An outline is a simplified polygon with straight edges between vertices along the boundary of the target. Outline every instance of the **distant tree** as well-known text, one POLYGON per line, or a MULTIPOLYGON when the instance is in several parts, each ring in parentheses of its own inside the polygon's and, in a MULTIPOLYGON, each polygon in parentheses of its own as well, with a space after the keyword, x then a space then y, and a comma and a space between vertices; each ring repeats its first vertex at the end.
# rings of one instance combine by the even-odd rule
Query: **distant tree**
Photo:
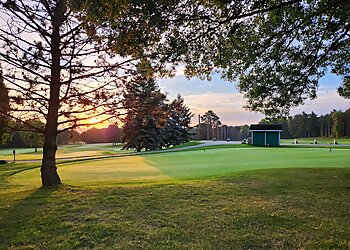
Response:
POLYGON ((288 128, 291 134, 291 137, 296 138, 303 137, 303 120, 301 115, 299 114, 296 115, 290 119, 289 120, 288 124, 288 128))
POLYGON ((104 143, 108 142, 105 131, 107 129, 101 129, 93 127, 94 128, 88 129, 89 130, 82 132, 80 136, 82 141, 88 143, 104 143))
POLYGON ((123 95, 124 98, 122 102, 123 108, 127 111, 126 116, 122 120, 124 123, 122 141, 126 143, 125 146, 126 149, 133 148, 139 152, 143 149, 150 150, 160 149, 164 144, 164 134, 168 115, 167 112, 167 106, 165 105, 166 95, 161 92, 155 80, 146 76, 144 73, 140 73, 133 81, 126 83, 123 95))
POLYGON ((13 130, 15 131, 11 134, 11 135, 9 140, 6 146, 12 148, 23 148, 28 146, 23 142, 23 141, 20 135, 20 133, 21 132, 13 130))
POLYGON ((79 141, 81 140, 80 135, 77 131, 73 130, 66 130, 59 134, 58 133, 57 140, 57 144, 59 145, 74 144, 79 141))
POLYGON ((200 123, 199 125, 198 123, 197 130, 197 136, 198 138, 196 139, 202 140, 206 140, 208 138, 207 135, 207 131, 208 125, 205 123, 200 123))
POLYGON ((346 132, 345 136, 350 137, 350 108, 348 109, 344 112, 345 126, 345 132, 346 132))
POLYGON ((215 123, 214 127, 216 132, 216 138, 219 140, 223 139, 221 137, 221 126, 222 124, 220 120, 217 120, 215 123))
POLYGON ((319 137, 320 135, 320 122, 318 116, 313 112, 312 111, 310 115, 309 113, 309 128, 310 130, 309 135, 312 137, 319 137))
POLYGON ((320 136, 323 137, 330 137, 332 134, 332 119, 330 114, 326 114, 319 117, 320 131, 320 136))
POLYGON ((335 138, 340 138, 345 136, 345 117, 343 112, 339 111, 333 111, 331 115, 333 123, 332 130, 332 136, 335 138))
MULTIPOLYGON (((29 130, 27 131, 23 130, 19 132, 20 136, 20 137, 27 147, 34 147, 36 153, 38 151, 38 147, 42 147, 43 145, 44 140, 43 139, 43 134, 38 132, 32 132, 29 130)), ((24 124, 30 124, 31 126, 39 128, 44 129, 44 123, 39 120, 29 120, 24 124)))
POLYGON ((0 146, 4 144, 9 138, 9 132, 8 125, 9 119, 7 115, 9 111, 9 100, 8 91, 3 81, 2 70, 0 66, 0 146))
POLYGON ((249 125, 244 125, 240 126, 240 132, 244 137, 244 138, 248 137, 249 129, 249 125))
POLYGON ((281 139, 282 138, 291 138, 290 133, 288 125, 289 120, 293 118, 291 117, 287 117, 289 118, 272 118, 274 119, 269 118, 265 118, 260 120, 259 124, 275 124, 282 125, 281 139))
POLYGON ((189 133, 191 119, 193 115, 188 107, 185 105, 183 97, 179 94, 168 106, 167 122, 165 132, 165 146, 176 145, 189 141, 191 136, 189 133))
POLYGON ((214 125, 217 124, 215 123, 221 119, 211 110, 208 110, 201 118, 203 122, 207 125, 207 138, 205 139, 209 140, 210 138, 210 134, 212 134, 212 139, 214 139, 214 125), (210 133, 211 132, 213 133, 210 133))
POLYGON ((105 129, 104 134, 105 132, 105 137, 107 141, 113 143, 113 145, 116 145, 116 143, 120 142, 121 132, 120 128, 116 125, 109 125, 108 128, 105 129))

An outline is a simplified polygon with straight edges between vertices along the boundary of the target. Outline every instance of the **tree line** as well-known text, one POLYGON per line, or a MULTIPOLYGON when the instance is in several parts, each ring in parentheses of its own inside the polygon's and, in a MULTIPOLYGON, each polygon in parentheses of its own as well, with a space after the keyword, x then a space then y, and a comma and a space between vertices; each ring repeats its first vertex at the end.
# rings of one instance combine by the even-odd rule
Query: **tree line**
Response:
POLYGON ((310 114, 303 112, 299 114, 285 118, 271 120, 263 119, 258 123, 263 124, 282 124, 283 130, 281 134, 281 138, 296 138, 319 137, 328 137, 337 138, 350 137, 350 108, 345 111, 334 110, 327 114, 319 116, 313 112, 309 113, 310 114))
MULTIPOLYGON (((120 143, 121 139, 121 133, 122 129, 117 126, 112 124, 105 128, 92 128, 85 131, 79 133, 78 131, 74 130, 68 130, 61 133, 57 136, 57 145, 62 145, 82 143, 114 143, 112 144, 120 143)), ((7 129, 2 131, 2 139, 0 142, 0 148, 33 148, 36 152, 38 148, 43 147, 43 136, 41 133, 26 131, 22 131, 14 130, 7 129)), ((16 124, 11 126, 16 127, 16 124)))

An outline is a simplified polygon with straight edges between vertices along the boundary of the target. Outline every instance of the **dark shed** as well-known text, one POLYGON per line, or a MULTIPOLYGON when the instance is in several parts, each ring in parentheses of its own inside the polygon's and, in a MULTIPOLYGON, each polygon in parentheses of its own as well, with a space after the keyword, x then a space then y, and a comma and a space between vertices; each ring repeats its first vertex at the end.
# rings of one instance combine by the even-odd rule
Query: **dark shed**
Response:
POLYGON ((282 125, 266 125, 252 124, 250 127, 249 131, 251 139, 251 144, 261 146, 279 146, 280 144, 280 134, 282 131, 282 125))

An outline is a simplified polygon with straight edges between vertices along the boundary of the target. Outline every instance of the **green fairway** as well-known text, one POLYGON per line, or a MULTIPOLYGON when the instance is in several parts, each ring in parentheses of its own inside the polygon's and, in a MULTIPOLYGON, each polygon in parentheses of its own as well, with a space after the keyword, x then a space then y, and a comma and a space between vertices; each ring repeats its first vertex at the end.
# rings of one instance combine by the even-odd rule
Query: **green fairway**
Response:
MULTIPOLYGON (((97 143, 95 144, 83 144, 69 145, 59 146, 56 154, 58 159, 71 158, 75 158, 92 157, 108 155, 117 155, 115 154, 134 152, 133 150, 122 150, 123 144, 118 144, 114 146, 110 143, 97 143)), ((34 148, 20 148, 16 150, 16 160, 42 160, 42 148, 38 148, 38 152, 34 152, 34 148)), ((4 160, 13 161, 13 149, 0 149, 0 159, 4 160)), ((172 147, 172 149, 198 145, 201 143, 197 141, 192 141, 185 143, 172 147)))
MULTIPOLYGON (((247 146, 243 147, 207 149, 179 152, 171 152, 123 157, 67 163, 59 165, 58 171, 64 183, 71 185, 91 185, 124 184, 130 183, 137 184, 151 182, 175 182, 180 180, 204 178, 249 170, 276 168, 322 168, 341 167, 345 168, 350 167, 350 149, 333 149, 331 153, 328 148, 274 148, 252 147, 247 146)), ((40 186, 40 176, 39 167, 28 171, 23 171, 11 176, 8 181, 16 185, 21 185, 40 186)))
MULTIPOLYGON (((110 143, 101 143, 99 144, 90 144, 68 145, 60 146, 57 151, 57 158, 63 158, 86 157, 108 155, 122 153, 126 152, 121 150, 122 146, 121 144, 114 146, 110 143)), ((42 159, 42 148, 38 148, 38 152, 34 152, 34 148, 22 148, 20 149, 16 149, 16 160, 38 160, 42 159)), ((0 159, 9 160, 13 160, 13 154, 12 149, 0 149, 0 159)))

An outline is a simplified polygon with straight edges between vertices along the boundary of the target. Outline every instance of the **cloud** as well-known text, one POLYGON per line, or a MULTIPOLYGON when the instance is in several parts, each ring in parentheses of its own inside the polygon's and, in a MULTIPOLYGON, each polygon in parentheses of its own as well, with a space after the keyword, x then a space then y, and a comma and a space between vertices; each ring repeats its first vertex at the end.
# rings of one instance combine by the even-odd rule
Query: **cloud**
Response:
MULTIPOLYGON (((246 102, 242 95, 238 93, 228 93, 206 92, 208 93, 184 95, 185 102, 190 108, 195 115, 192 121, 193 125, 198 123, 198 114, 202 115, 211 108, 221 119, 224 124, 231 125, 239 125, 257 123, 264 118, 264 114, 249 111, 243 108, 246 102)), ((291 109, 291 116, 303 112, 309 113, 314 112, 319 115, 330 113, 333 109, 345 111, 346 109, 350 108, 350 100, 344 99, 339 96, 335 90, 323 90, 318 92, 318 99, 311 101, 307 101, 304 105, 291 109)))
POLYGON ((318 98, 314 100, 309 100, 303 105, 298 107, 291 110, 291 114, 294 115, 303 112, 309 113, 313 112, 319 115, 330 113, 333 109, 345 111, 346 109, 350 108, 350 100, 340 97, 335 89, 329 90, 331 89, 321 89, 318 93, 318 98))
MULTIPOLYGON (((159 79, 159 84, 162 90, 168 93, 169 99, 174 99, 179 92, 185 98, 185 102, 191 109, 195 116, 192 121, 193 124, 198 123, 198 114, 203 115, 207 110, 211 109, 218 114, 224 124, 231 125, 238 125, 256 123, 260 121, 265 116, 259 113, 251 112, 242 108, 246 102, 242 96, 235 87, 236 83, 228 82, 220 79, 219 75, 214 75, 212 81, 204 81, 197 78, 186 79, 179 65, 177 76, 169 79, 159 79)), ((350 108, 350 100, 342 99, 337 93, 335 89, 340 83, 340 77, 330 74, 320 79, 318 98, 312 101, 307 101, 304 105, 291 109, 291 115, 295 115, 304 111, 308 113, 314 112, 319 115, 329 113, 334 109, 343 111, 350 108)))
POLYGON ((184 95, 185 102, 190 108, 193 113, 195 113, 195 116, 192 122, 194 124, 198 123, 198 115, 204 115, 204 113, 210 109, 214 111, 220 118, 223 123, 229 125, 241 125, 245 124, 256 123, 260 121, 264 116, 264 115, 257 113, 248 111, 241 107, 245 106, 245 101, 242 95, 238 93, 213 93, 208 93, 193 95, 184 95))
POLYGON ((170 98, 175 97, 179 92, 183 95, 192 95, 203 94, 211 92, 228 93, 238 93, 235 87, 235 83, 230 82, 222 80, 218 76, 214 76, 212 81, 202 80, 195 78, 188 79, 183 75, 179 75, 172 78, 159 79, 158 82, 163 92, 167 92, 170 98))

